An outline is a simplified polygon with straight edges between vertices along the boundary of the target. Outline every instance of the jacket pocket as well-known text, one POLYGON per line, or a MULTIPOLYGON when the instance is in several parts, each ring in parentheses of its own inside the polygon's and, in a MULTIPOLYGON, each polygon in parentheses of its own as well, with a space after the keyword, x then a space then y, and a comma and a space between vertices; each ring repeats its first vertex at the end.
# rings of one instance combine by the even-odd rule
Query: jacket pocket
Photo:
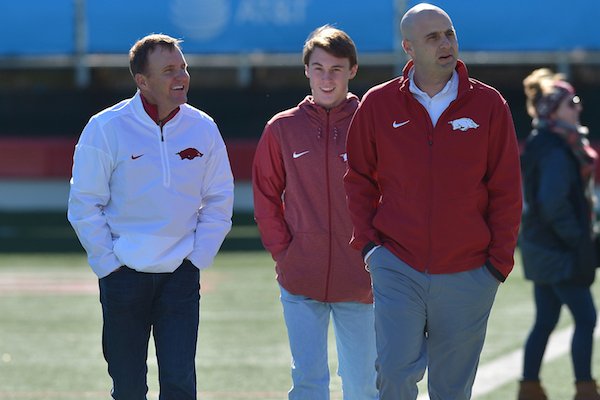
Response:
POLYGON ((316 299, 318 295, 324 293, 327 282, 327 275, 329 255, 329 239, 326 234, 314 233, 296 233, 293 237, 291 242, 285 253, 276 263, 276 269, 278 282, 287 290, 295 294, 301 294, 316 299))
POLYGON ((540 284, 553 284, 570 278, 573 274, 574 256, 571 252, 551 249, 538 244, 527 241, 521 241, 520 246, 525 276, 528 279, 540 284))

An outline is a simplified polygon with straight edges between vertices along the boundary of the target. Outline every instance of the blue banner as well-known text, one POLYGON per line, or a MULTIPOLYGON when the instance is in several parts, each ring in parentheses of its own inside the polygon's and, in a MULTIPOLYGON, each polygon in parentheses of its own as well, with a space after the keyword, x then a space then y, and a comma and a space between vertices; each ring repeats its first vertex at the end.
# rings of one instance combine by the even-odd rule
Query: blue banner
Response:
MULTIPOLYGON (((149 33, 164 33, 183 39, 184 52, 191 54, 230 54, 260 52, 267 53, 299 53, 308 34, 318 26, 329 23, 347 31, 355 41, 360 53, 393 51, 395 0, 194 0, 86 0, 87 53, 126 53, 135 41, 149 33)), ((436 0, 435 4, 445 9, 453 19, 462 51, 543 51, 600 50, 600 35, 592 31, 600 17, 600 4, 595 0, 576 0, 569 2, 562 0, 511 0, 488 2, 477 0, 436 0)), ((21 0, 15 2, 3 1, 0 12, 0 56, 71 54, 75 51, 75 0, 21 0)), ((408 8, 419 1, 406 1, 408 8)))
POLYGON ((74 15, 74 7, 73 0, 25 0, 11 1, 3 0, 0 6, 0 51, 0 56, 7 56, 73 54, 75 50, 74 15))
MULTIPOLYGON (((547 51, 600 50, 600 35, 595 27, 600 19, 600 3, 596 0, 508 0, 492 1, 470 0, 436 0, 432 2, 442 8, 449 14, 457 31, 460 49, 464 51, 547 51)), ((420 1, 409 1, 411 6, 420 1)))
POLYGON ((105 32, 101 35, 91 33, 89 47, 91 53, 120 53, 126 51, 139 38, 149 33, 164 33, 184 39, 183 47, 186 53, 228 53, 251 52, 281 53, 300 52, 308 34, 317 27, 327 23, 332 24, 350 33, 357 46, 363 51, 378 52, 388 51, 392 47, 393 29, 393 1, 374 1, 365 6, 365 1, 331 0, 176 0, 156 2, 149 8, 147 0, 101 0, 88 2, 89 32, 105 32))

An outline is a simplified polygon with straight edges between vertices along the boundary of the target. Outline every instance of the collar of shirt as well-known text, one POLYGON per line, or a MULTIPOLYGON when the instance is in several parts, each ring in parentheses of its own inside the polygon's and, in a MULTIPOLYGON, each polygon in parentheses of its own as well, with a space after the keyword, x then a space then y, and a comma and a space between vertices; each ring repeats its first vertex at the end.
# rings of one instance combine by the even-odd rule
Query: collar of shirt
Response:
POLYGON ((159 119, 158 109, 157 105, 150 103, 140 92, 140 95, 144 109, 153 121, 158 125, 164 125, 176 115, 180 111, 180 107, 175 108, 169 115, 162 120, 159 119))
POLYGON ((431 119, 433 126, 435 126, 439 118, 453 100, 457 99, 458 91, 458 85, 459 81, 457 73, 455 69, 450 79, 441 91, 432 97, 417 87, 417 86, 414 82, 414 69, 410 69, 408 76, 410 81, 409 90, 414 96, 426 109, 431 119))

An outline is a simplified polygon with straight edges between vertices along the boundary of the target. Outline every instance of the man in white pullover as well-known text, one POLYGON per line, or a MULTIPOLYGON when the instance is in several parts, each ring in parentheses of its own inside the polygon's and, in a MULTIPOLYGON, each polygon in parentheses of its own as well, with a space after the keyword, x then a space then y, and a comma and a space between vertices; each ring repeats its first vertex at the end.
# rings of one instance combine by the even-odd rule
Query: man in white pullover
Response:
POLYGON ((129 50, 130 68, 138 89, 135 95, 93 116, 84 129, 75 150, 68 210, 68 217, 88 255, 89 264, 98 277, 103 315, 103 351, 113 383, 112 398, 119 400, 146 400, 147 350, 151 330, 155 341, 159 369, 160 399, 177 400, 196 399, 195 355, 199 318, 199 270, 209 267, 231 225, 233 194, 233 180, 225 146, 216 124, 207 114, 186 104, 190 78, 178 40, 168 36, 154 34, 141 39, 129 50))

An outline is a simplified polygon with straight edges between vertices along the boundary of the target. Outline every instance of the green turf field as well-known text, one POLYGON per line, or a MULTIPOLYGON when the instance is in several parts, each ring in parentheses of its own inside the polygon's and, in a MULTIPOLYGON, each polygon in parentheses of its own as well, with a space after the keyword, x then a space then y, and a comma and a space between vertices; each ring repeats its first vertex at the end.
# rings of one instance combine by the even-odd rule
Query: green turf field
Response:
MULTIPOLYGON (((81 253, 59 254, 0 254, 0 399, 38 400, 87 399, 107 399, 110 385, 100 347, 101 318, 97 282, 81 253)), ((262 251, 248 252, 223 252, 217 258, 214 266, 202 273, 201 321, 197 361, 200 399, 285 399, 289 384, 289 354, 271 258, 262 251)), ((519 266, 506 283, 502 285, 491 317, 486 345, 482 357, 480 372, 497 360, 521 348, 533 316, 530 284, 523 280, 519 266)), ((567 353, 544 365, 543 376, 551 399, 570 399, 573 395, 571 366, 567 353)), ((517 378, 509 378, 506 383, 477 399, 502 400, 515 398, 517 378)), ((149 366, 150 398, 157 398, 156 364, 151 351, 149 366)), ((518 373, 516 365, 504 364, 491 371, 499 377, 518 373)), ((341 399, 339 378, 333 374, 331 386, 333 399, 341 399)), ((565 311, 560 324, 563 329, 570 325, 570 319, 565 311)), ((336 366, 334 348, 332 344, 330 362, 334 372, 336 366)), ((600 371, 600 356, 594 356, 594 371, 600 371)), ((596 298, 600 300, 600 291, 596 283, 594 290, 596 298)))

